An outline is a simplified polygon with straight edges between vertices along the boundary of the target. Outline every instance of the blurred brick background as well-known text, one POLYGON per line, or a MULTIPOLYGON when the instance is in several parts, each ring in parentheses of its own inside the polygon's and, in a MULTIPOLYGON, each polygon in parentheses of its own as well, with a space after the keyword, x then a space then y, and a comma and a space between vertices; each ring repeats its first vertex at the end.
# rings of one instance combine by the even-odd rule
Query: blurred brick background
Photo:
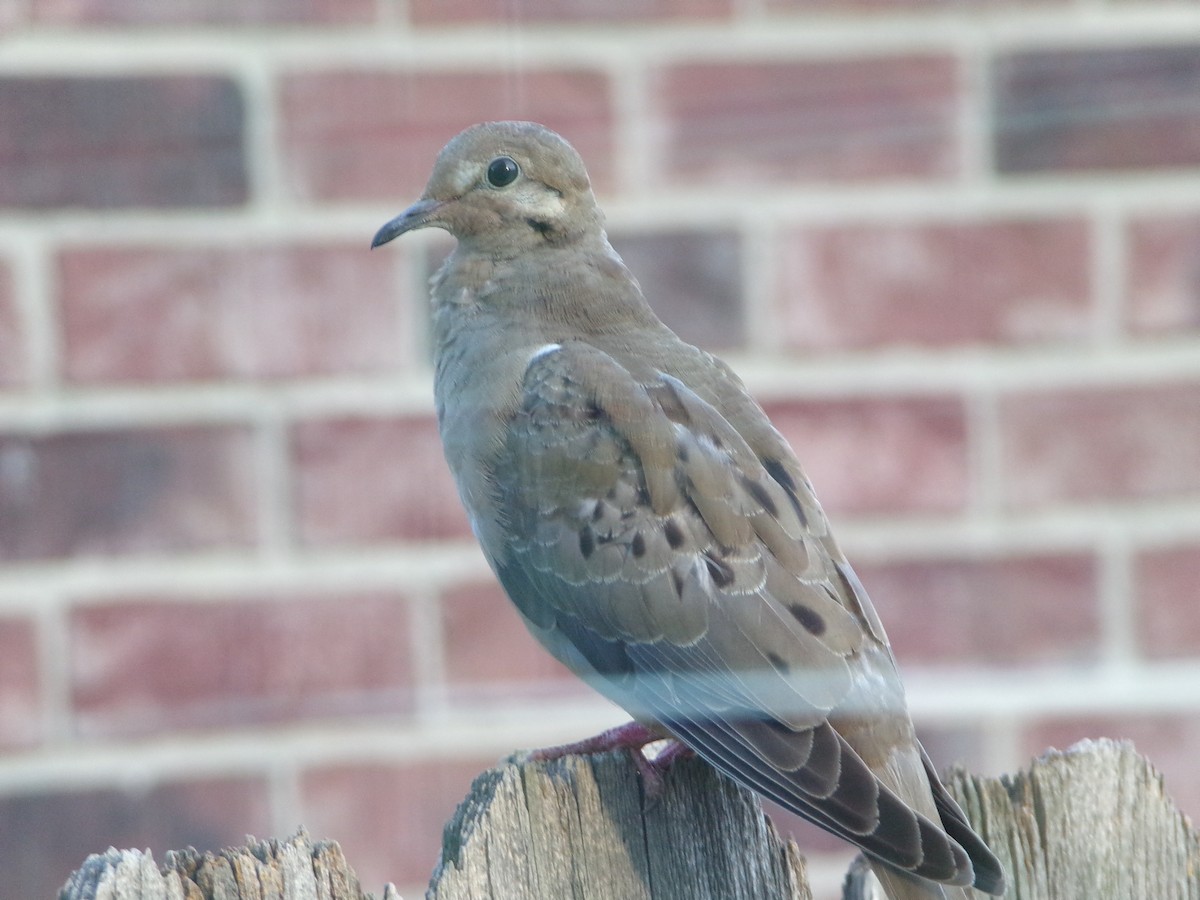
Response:
MULTIPOLYGON (((667 321, 732 360, 795 445, 891 631, 920 724, 937 759, 995 774, 1088 735, 1130 736, 1158 764, 1184 810, 1200 813, 1200 115, 1200 7, 1143 0, 606 0, 0 0, 0 898, 48 898, 86 853, 110 846, 211 847, 296 828, 340 839, 367 886, 420 890, 434 862, 442 824, 476 773, 513 749, 579 737, 621 718, 531 646, 475 550, 442 461, 431 414, 424 279, 447 243, 431 234, 367 253, 373 230, 416 196, 443 141, 478 119, 534 117, 563 132, 587 158, 616 243, 667 321)), ((802 834, 826 898, 847 855, 836 842, 802 834)))

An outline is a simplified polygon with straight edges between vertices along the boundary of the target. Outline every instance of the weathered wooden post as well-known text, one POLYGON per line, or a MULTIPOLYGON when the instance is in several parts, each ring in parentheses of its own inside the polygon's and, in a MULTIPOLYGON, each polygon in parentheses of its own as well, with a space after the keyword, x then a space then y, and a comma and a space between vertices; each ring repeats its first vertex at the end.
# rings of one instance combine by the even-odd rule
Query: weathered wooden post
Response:
MULTIPOLYGON (((645 800, 633 763, 621 753, 537 763, 510 761, 481 775, 445 830, 442 852, 426 895, 428 900, 718 900, 810 900, 802 857, 794 843, 781 841, 752 794, 724 779, 696 760, 684 760, 669 771, 662 796, 645 800)), ((1012 900, 1062 900, 1067 897, 1128 900, 1200 900, 1200 838, 1165 793, 1161 777, 1129 744, 1101 740, 1046 754, 1017 776, 986 779, 957 770, 948 782, 972 823, 1006 864, 1012 900)), ((286 841, 271 840, 213 854, 170 852, 160 868, 147 853, 114 850, 90 857, 65 885, 59 900, 366 900, 336 843, 313 843, 302 833, 286 841)), ((869 897, 867 884, 855 870, 847 884, 847 900, 869 897)), ((398 900, 389 885, 383 900, 398 900)))

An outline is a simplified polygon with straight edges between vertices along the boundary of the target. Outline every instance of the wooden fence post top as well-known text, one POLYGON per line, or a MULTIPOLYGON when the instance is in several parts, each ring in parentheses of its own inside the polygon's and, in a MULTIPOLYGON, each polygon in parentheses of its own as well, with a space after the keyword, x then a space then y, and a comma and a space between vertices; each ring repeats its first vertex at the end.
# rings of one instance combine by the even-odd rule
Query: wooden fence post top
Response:
MULTIPOLYGON (((443 849, 426 896, 427 900, 732 900, 811 900, 802 859, 794 843, 782 841, 762 812, 756 796, 726 780, 698 760, 681 760, 668 771, 661 796, 646 800, 635 766, 624 752, 543 762, 511 759, 480 775, 444 831, 443 849)), ((1010 876, 1006 900, 1093 898, 1100 900, 1196 900, 1200 897, 1200 840, 1190 821, 1170 802, 1159 773, 1127 743, 1088 740, 1064 752, 1050 750, 1019 775, 988 778, 954 770, 946 782, 974 826, 1002 860, 1010 876)), ((304 831, 287 840, 269 840, 215 853, 169 851, 160 868, 148 852, 112 850, 89 858, 61 890, 62 900, 368 900, 336 843, 311 841, 304 831)), ((849 881, 847 900, 871 896, 869 884, 856 874, 849 881)), ((382 900, 400 900, 389 884, 382 900)))
POLYGON ((697 759, 679 760, 667 771, 661 797, 646 799, 635 767, 625 751, 584 757, 570 756, 547 762, 511 761, 482 775, 445 829, 443 850, 426 900, 522 900, 570 897, 585 900, 811 900, 803 861, 794 843, 781 841, 754 794, 733 784, 697 759))
POLYGON ((993 778, 974 776, 960 769, 952 771, 946 784, 982 836, 1002 860, 1009 874, 1009 897, 1025 900, 1072 897, 1141 900, 1194 900, 1200 896, 1200 842, 1192 824, 1167 795, 1161 774, 1129 743, 1104 739, 1083 741, 1064 751, 1048 750, 1021 773, 993 778))
MULTIPOLYGON (((109 849, 106 853, 90 855, 81 868, 75 871, 59 893, 59 900, 372 900, 371 895, 362 893, 357 878, 336 843, 328 841, 313 842, 303 829, 289 839, 248 840, 243 846, 210 853, 187 849, 167 852, 161 867, 155 863, 153 855, 148 851, 109 849)), ((383 900, 401 900, 390 885, 384 891, 383 900)))

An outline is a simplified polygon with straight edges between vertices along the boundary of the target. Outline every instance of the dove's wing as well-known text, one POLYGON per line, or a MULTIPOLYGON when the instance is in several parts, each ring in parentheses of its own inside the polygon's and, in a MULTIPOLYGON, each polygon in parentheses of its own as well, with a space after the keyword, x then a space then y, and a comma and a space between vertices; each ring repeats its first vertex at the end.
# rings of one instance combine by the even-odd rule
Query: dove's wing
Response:
POLYGON ((665 375, 641 383, 611 357, 584 342, 573 341, 540 350, 526 370, 519 407, 506 432, 493 476, 507 546, 486 548, 508 593, 538 635, 556 655, 636 716, 660 723, 715 767, 902 870, 944 883, 970 884, 973 864, 961 845, 932 820, 915 812, 876 776, 863 756, 885 756, 892 742, 915 744, 886 639, 854 575, 824 530, 824 519, 793 458, 762 458, 719 411, 677 379, 665 375))

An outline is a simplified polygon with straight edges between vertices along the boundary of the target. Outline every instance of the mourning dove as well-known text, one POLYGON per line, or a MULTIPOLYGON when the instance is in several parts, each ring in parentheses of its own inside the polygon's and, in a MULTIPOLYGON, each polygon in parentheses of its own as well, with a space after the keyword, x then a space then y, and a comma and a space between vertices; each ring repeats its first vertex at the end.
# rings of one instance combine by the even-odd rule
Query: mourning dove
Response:
POLYGON ((1004 871, 941 784, 913 729, 887 636, 865 591, 830 533, 827 520, 791 449, 727 364, 675 336, 652 312, 633 276, 609 244, 582 160, 565 139, 535 123, 499 122, 473 126, 450 141, 439 155, 423 196, 375 234, 373 248, 415 229, 437 227, 457 237, 457 247, 431 281, 437 415, 446 457, 482 550, 529 629, 553 655, 644 724, 618 733, 639 743, 669 735, 728 776, 863 849, 893 898, 968 897, 967 884, 996 895, 1004 891, 1004 871))

